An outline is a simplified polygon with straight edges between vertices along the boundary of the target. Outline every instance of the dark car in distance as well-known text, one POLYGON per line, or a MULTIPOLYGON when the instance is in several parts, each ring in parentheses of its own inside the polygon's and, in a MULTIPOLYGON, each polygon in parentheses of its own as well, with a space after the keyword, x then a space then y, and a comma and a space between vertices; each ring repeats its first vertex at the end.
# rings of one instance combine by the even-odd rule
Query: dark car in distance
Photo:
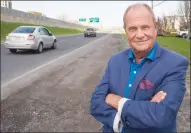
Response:
POLYGON ((96 37, 96 30, 92 28, 87 28, 84 32, 84 37, 86 37, 91 36, 96 37))

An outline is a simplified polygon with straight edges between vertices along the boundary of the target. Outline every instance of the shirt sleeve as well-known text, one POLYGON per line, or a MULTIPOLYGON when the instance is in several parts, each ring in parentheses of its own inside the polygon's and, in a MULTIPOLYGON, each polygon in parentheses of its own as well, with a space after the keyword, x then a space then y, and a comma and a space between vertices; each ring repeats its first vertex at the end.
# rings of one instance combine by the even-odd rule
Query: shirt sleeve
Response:
POLYGON ((120 99, 120 101, 118 103, 118 111, 115 117, 113 124, 113 128, 114 132, 121 132, 123 127, 121 120, 121 113, 124 105, 127 100, 129 100, 131 99, 124 98, 120 99))

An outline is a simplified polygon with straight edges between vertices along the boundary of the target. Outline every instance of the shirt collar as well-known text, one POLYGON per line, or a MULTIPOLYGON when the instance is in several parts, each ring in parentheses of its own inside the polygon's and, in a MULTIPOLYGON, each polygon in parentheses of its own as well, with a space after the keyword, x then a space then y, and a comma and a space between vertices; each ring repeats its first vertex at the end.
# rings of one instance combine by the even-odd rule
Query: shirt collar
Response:
MULTIPOLYGON (((156 49, 155 51, 156 47, 156 43, 157 43, 156 41, 153 47, 149 52, 145 58, 147 59, 151 59, 149 60, 154 61, 155 57, 155 53, 156 49)), ((129 59, 135 59, 134 55, 132 51, 132 49, 130 49, 129 55, 129 59)))

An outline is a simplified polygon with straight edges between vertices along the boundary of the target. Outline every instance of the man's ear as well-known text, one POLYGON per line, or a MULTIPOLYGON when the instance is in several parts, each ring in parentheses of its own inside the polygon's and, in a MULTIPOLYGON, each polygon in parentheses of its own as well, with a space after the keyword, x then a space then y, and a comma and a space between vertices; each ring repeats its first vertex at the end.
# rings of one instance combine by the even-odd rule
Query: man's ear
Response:
POLYGON ((156 29, 158 29, 159 23, 160 22, 154 21, 154 25, 156 29))
POLYGON ((156 21, 154 21, 154 22, 156 33, 157 35, 159 23, 156 21))
POLYGON ((127 34, 126 27, 124 24, 123 28, 126 34, 127 34))

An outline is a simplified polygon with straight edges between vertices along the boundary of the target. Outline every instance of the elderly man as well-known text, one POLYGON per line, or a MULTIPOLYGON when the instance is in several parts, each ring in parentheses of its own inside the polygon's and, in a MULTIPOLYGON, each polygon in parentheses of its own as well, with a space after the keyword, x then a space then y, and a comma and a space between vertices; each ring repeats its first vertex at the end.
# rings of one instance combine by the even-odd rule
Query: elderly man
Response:
POLYGON ((131 48, 118 53, 110 58, 104 75, 100 82, 97 86, 92 96, 90 111, 94 118, 103 124, 103 132, 141 132, 139 133, 148 132, 176 132, 176 117, 184 96, 186 90, 185 83, 186 72, 189 62, 185 57, 181 55, 161 47, 156 41, 157 31, 156 21, 153 13, 149 6, 145 4, 136 4, 128 7, 123 17, 125 31, 131 48))

